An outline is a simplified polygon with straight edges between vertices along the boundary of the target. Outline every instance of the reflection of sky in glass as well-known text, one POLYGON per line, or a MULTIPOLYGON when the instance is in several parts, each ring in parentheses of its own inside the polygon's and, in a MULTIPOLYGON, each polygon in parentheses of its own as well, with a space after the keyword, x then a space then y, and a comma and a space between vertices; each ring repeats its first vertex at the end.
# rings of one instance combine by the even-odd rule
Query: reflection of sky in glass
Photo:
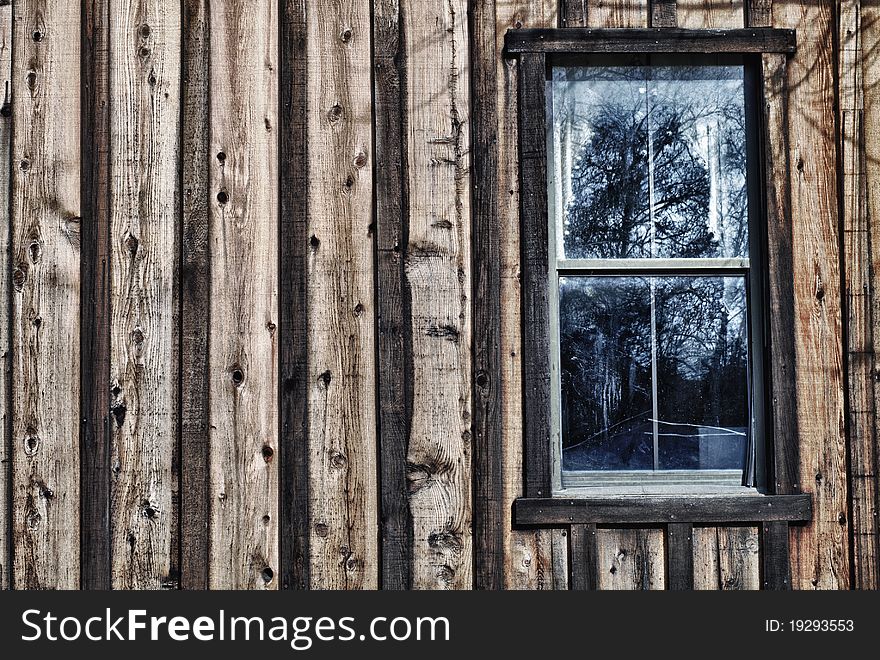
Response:
POLYGON ((657 66, 554 66, 551 84, 557 249, 558 258, 746 257, 748 244, 745 169, 745 126, 743 65, 657 66))
POLYGON ((563 470, 735 469, 743 469, 747 444, 748 411, 748 343, 745 279, 740 276, 630 277, 624 276, 565 276, 560 278, 560 340, 563 470))

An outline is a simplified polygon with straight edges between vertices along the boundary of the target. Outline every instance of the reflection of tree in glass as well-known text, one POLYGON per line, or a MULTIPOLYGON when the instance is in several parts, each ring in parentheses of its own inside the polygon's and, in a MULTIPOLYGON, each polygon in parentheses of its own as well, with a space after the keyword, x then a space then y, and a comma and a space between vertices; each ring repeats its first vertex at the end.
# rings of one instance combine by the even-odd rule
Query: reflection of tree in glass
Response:
POLYGON ((560 85, 559 107, 571 110, 559 113, 559 121, 575 122, 575 129, 561 131, 580 143, 564 145, 572 154, 571 187, 564 212, 565 258, 627 258, 745 256, 747 252, 745 173, 745 136, 742 80, 712 80, 712 67, 675 67, 653 71, 658 80, 638 79, 642 69, 605 69, 595 73, 613 71, 614 85, 607 80, 595 83, 581 82, 560 85), (654 245, 652 250, 650 201, 653 197, 654 245), (653 168, 653 196, 649 189, 653 168))

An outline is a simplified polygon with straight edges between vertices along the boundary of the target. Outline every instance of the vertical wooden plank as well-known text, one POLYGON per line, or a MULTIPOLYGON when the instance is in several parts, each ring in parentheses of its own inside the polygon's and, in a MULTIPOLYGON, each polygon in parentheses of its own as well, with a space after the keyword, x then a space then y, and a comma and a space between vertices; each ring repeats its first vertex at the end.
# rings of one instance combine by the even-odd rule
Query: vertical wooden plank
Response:
POLYGON ((835 4, 829 0, 803 4, 773 3, 774 26, 797 29, 799 46, 787 69, 790 108, 788 125, 793 249, 792 269, 783 273, 794 285, 794 324, 798 426, 796 435, 786 428, 785 436, 799 440, 799 464, 801 479, 791 486, 813 494, 814 520, 810 526, 794 528, 792 538, 792 585, 796 588, 847 589, 850 584, 849 542, 848 538, 846 452, 841 311, 841 283, 839 257, 839 214, 836 172, 838 164, 835 135, 828 122, 834 115, 836 98, 832 28, 835 24, 835 4))
POLYGON ((473 346, 473 418, 474 504, 473 519, 475 564, 474 587, 480 589, 501 589, 504 581, 504 549, 501 531, 503 491, 503 437, 500 423, 501 407, 501 371, 500 348, 501 307, 500 266, 500 238, 498 228, 498 123, 498 62, 496 56, 496 2, 491 0, 472 6, 472 95, 481 102, 474 105, 471 132, 473 143, 472 273, 474 341, 473 346))
POLYGON ((791 577, 789 527, 788 522, 765 522, 762 527, 761 545, 762 567, 762 585, 764 590, 788 590, 792 588, 791 577))
POLYGON ((663 532, 658 529, 600 529, 597 533, 599 576, 598 584, 600 590, 663 590, 665 586, 665 554, 663 532))
POLYGON ((14 5, 14 45, 12 81, 18 81, 18 92, 13 94, 12 261, 12 344, 15 388, 12 393, 12 467, 13 473, 14 587, 71 589, 79 586, 80 529, 79 446, 80 392, 80 155, 80 2, 71 0, 48 3, 38 0, 24 0, 14 5))
POLYGON ((548 497, 551 489, 550 467, 551 407, 550 399, 549 312, 548 217, 546 191, 547 154, 546 149, 545 73, 546 61, 544 53, 527 53, 520 56, 519 79, 519 106, 520 203, 522 274, 521 303, 523 332, 522 345, 523 428, 525 452, 526 497, 548 497))
MULTIPOLYGON (((488 220, 493 223, 499 246, 500 328, 499 339, 500 384, 500 407, 498 423, 501 427, 502 499, 496 504, 501 510, 500 520, 504 557, 504 587, 508 589, 563 589, 568 587, 568 540, 564 529, 542 530, 513 530, 511 502, 523 493, 523 424, 521 355, 522 327, 520 288, 520 219, 518 129, 518 66, 516 58, 501 58, 504 35, 508 29, 535 27, 554 27, 557 22, 557 3, 553 0, 496 0, 495 52, 491 56, 500 58, 495 106, 497 117, 496 140, 498 165, 496 207, 490 212, 488 220)), ((475 337, 480 338, 481 332, 475 329, 475 337)))
POLYGON ((180 359, 180 584, 183 589, 203 590, 208 588, 209 546, 208 536, 209 502, 209 374, 208 370, 210 311, 206 303, 210 295, 209 230, 209 132, 207 120, 209 109, 209 41, 207 0, 184 0, 181 6, 183 33, 181 59, 182 87, 181 91, 182 227, 181 240, 180 359))
POLYGON ((372 204, 372 167, 371 21, 369 1, 359 0, 337 8, 321 3, 310 5, 307 15, 308 110, 309 174, 309 225, 311 250, 308 267, 309 338, 310 520, 310 580, 313 588, 369 589, 378 587, 378 520, 376 448, 375 333, 372 204))
POLYGON ((562 27, 582 27, 587 25, 589 0, 558 0, 561 8, 561 23, 562 27))
POLYGON ((172 576, 172 531, 177 523, 175 474, 172 469, 177 443, 178 390, 176 276, 178 261, 178 137, 180 109, 180 6, 142 0, 110 1, 110 92, 112 100, 110 121, 111 229, 111 410, 113 417, 111 504, 112 587, 124 589, 161 588, 172 576))
POLYGON ((846 322, 849 471, 851 494, 851 534, 853 546, 853 568, 854 587, 873 590, 878 585, 877 470, 874 376, 875 370, 873 302, 874 290, 871 254, 871 225, 867 215, 866 154, 864 123, 864 96, 861 24, 861 1, 843 0, 839 10, 838 58, 840 123, 840 174, 843 235, 843 259, 846 311, 846 322))
POLYGON ((81 191, 83 222, 81 228, 81 359, 81 400, 82 422, 80 438, 81 470, 81 587, 85 589, 109 589, 111 585, 110 534, 110 484, 111 424, 110 405, 110 164, 110 46, 109 3, 105 0, 88 0, 82 4, 82 101, 83 105, 82 132, 83 158, 81 191))
POLYGON ((278 563, 278 471, 275 456, 278 423, 277 414, 278 231, 277 176, 277 4, 272 0, 253 2, 234 0, 212 8, 210 15, 211 168, 210 239, 210 388, 211 500, 209 585, 213 588, 276 588, 278 563))
POLYGON ((571 566, 570 571, 572 590, 589 591, 598 589, 599 575, 597 533, 596 524, 571 525, 569 533, 571 566))
POLYGON ((382 588, 404 590, 412 587, 413 553, 413 525, 410 509, 407 470, 408 443, 410 438, 413 394, 411 302, 404 272, 409 217, 406 160, 408 134, 404 129, 406 121, 406 53, 402 41, 400 3, 396 0, 381 0, 374 3, 373 18, 373 57, 375 97, 375 173, 382 173, 375 177, 377 261, 378 368, 382 527, 382 588))
POLYGON ((591 27, 614 28, 632 28, 649 27, 649 13, 648 0, 602 0, 589 3, 587 26, 591 27))
POLYGON ((283 0, 280 29, 280 96, 279 137, 280 159, 279 169, 280 237, 279 341, 280 407, 281 520, 280 524, 281 588, 305 589, 309 588, 309 489, 308 393, 312 383, 308 370, 308 341, 307 262, 310 248, 308 211, 309 197, 308 124, 307 120, 309 96, 307 58, 306 0, 283 0))
POLYGON ((3 82, 4 97, 0 109, 0 510, 2 517, 0 524, 0 591, 10 588, 11 532, 10 434, 11 425, 10 395, 11 375, 10 316, 11 296, 9 275, 11 271, 9 260, 10 252, 10 165, 12 129, 11 84, 12 50, 12 32, 13 26, 11 1, 0 5, 0 78, 3 82))
POLYGON ((743 27, 744 21, 744 0, 677 0, 677 19, 678 27, 692 29, 725 29, 743 27))
POLYGON ((747 22, 749 27, 769 27, 774 26, 773 15, 773 0, 746 0, 747 22))
MULTIPOLYGON (((880 216, 880 119, 876 112, 863 112, 861 114, 861 166, 863 173, 862 206, 859 217, 874 221, 869 228, 869 253, 871 280, 871 339, 870 350, 874 357, 874 370, 880 337, 880 298, 873 279, 880 270, 880 238, 876 238, 875 223, 880 216)), ((863 98, 861 104, 863 108, 877 108, 880 103, 880 46, 880 3, 876 0, 863 0, 860 4, 859 37, 861 50, 863 98)), ((880 407, 880 391, 875 378, 860 381, 863 387, 873 387, 875 419, 873 433, 874 462, 872 473, 867 469, 859 471, 854 463, 851 467, 853 480, 863 480, 863 496, 858 499, 862 511, 853 511, 855 534, 870 534, 872 530, 867 524, 869 514, 874 527, 873 532, 877 534, 877 519, 880 494, 877 490, 878 446, 876 415, 880 407), (868 486, 874 489, 873 507, 867 491, 868 486)), ((860 564, 856 569, 854 587, 880 588, 877 541, 876 536, 872 538, 873 545, 855 546, 855 556, 860 564)), ((870 467, 870 462, 866 461, 864 467, 870 467)))
POLYGON ((649 0, 650 8, 650 27, 677 27, 677 4, 676 0, 649 0))
POLYGON ((471 216, 469 54, 468 3, 463 0, 402 1, 407 74, 406 97, 409 220, 405 269, 412 302, 413 402, 408 454, 411 510, 414 532, 413 587, 466 589, 472 587, 471 404, 471 269, 470 256, 471 216))
POLYGON ((759 590, 760 584, 759 531, 754 527, 703 527, 694 529, 694 589, 699 590, 759 590))
POLYGON ((694 590, 695 577, 694 572, 694 529, 691 523, 669 523, 666 529, 666 546, 667 568, 666 580, 668 590, 694 590))

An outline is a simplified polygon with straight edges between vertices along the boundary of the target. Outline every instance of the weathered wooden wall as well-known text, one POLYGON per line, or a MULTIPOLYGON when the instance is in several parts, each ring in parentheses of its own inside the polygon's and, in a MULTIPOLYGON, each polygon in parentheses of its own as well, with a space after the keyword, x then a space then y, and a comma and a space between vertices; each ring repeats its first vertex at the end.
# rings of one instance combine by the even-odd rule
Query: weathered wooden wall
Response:
POLYGON ((788 100, 774 120, 787 138, 770 175, 786 206, 785 223, 770 228, 783 247, 769 258, 792 291, 772 304, 793 306, 792 349, 775 354, 777 430, 797 435, 799 479, 779 488, 814 494, 814 522, 790 530, 792 588, 878 588, 877 388, 874 339, 880 336, 880 308, 874 276, 880 253, 870 220, 880 215, 880 118, 868 110, 880 103, 880 0, 371 0, 319 1, 16 0, 0 2, 0 79, 6 84, 0 118, 0 409, 2 445, 0 480, 0 587, 20 588, 665 589, 756 589, 762 587, 762 530, 752 527, 513 529, 510 503, 524 491, 517 63, 500 52, 507 29, 562 26, 727 28, 770 25, 798 30, 798 52, 766 90, 788 100), (598 566, 597 584, 586 584, 570 563, 588 560, 598 566), (692 579, 669 560, 683 553, 692 558, 692 579), (585 556, 586 535, 596 534, 596 556, 585 556))

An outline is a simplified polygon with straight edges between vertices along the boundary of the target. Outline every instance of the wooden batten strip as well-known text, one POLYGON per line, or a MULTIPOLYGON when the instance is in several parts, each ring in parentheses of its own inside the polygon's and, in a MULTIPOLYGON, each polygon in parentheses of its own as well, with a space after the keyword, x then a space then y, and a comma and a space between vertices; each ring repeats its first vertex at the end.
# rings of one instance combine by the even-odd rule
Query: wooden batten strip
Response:
POLYGON ((472 97, 482 101, 474 105, 472 131, 474 157, 472 246, 474 335, 473 358, 473 445, 475 470, 474 487, 474 523, 475 587, 479 589, 501 589, 504 583, 504 556, 501 503, 503 499, 504 450, 501 423, 501 354, 500 349, 501 311, 501 264, 498 204, 498 129, 497 114, 498 60, 496 56, 496 7, 494 1, 477 3, 472 14, 472 97))
POLYGON ((523 334, 522 367, 526 487, 525 496, 531 498, 549 497, 550 493, 550 362, 548 348, 550 344, 548 274, 548 233, 546 187, 547 156, 546 152, 545 57, 542 53, 523 53, 520 58, 519 96, 520 118, 519 134, 520 148, 522 283, 522 312, 523 334))
POLYGON ((210 50, 207 0, 185 0, 182 5, 182 79, 187 82, 182 87, 181 112, 182 176, 181 243, 180 394, 181 400, 180 435, 180 585, 182 589, 203 590, 208 588, 210 450, 209 439, 209 375, 208 370, 210 311, 206 303, 210 293, 209 179, 210 137, 206 118, 210 109, 209 86, 209 56, 210 50))
POLYGON ((650 26, 654 28, 668 28, 677 26, 677 4, 676 0, 650 0, 650 26))
POLYGON ((589 0, 559 0, 562 6, 560 13, 561 23, 561 27, 584 27, 587 25, 589 6, 589 0))
POLYGON ((306 24, 306 0, 284 0, 280 3, 281 15, 280 25, 279 142, 280 156, 278 189, 280 206, 279 227, 279 258, 280 274, 279 307, 280 329, 279 348, 280 394, 280 537, 281 568, 280 585, 283 589, 308 589, 310 582, 309 540, 310 534, 309 501, 310 484, 308 394, 309 309, 307 303, 309 234, 308 217, 310 164, 307 116, 310 92, 308 82, 308 38, 306 24))
POLYGON ((773 25, 772 14, 772 8, 773 0, 746 0, 747 25, 750 27, 769 27, 773 25))
POLYGON ((82 132, 83 157, 81 191, 84 217, 81 240, 81 278, 82 284, 81 329, 81 397, 82 423, 80 433, 81 474, 81 588, 106 590, 111 586, 110 545, 110 294, 109 288, 110 246, 110 174, 109 3, 105 0, 91 0, 83 3, 82 42, 83 111, 82 132))
POLYGON ((11 86, 13 15, 11 1, 0 6, 0 75, 0 91, 3 95, 0 111, 0 205, 0 591, 10 587, 11 547, 11 515, 12 497, 10 464, 11 460, 11 390, 12 362, 10 337, 11 325, 10 241, 11 235, 10 208, 11 156, 12 123, 11 86))
POLYGON ((667 569, 666 585, 668 590, 694 590, 694 529, 692 523, 669 523, 666 528, 666 547, 667 569))
POLYGON ((762 588, 766 590, 791 590, 791 583, 789 526, 788 522, 782 521, 764 522, 761 531, 762 581, 762 588))
POLYGON ((374 4, 373 21, 373 47, 375 126, 375 175, 377 264, 378 377, 380 470, 382 523, 381 532, 381 585, 383 589, 404 590, 412 587, 413 533, 406 465, 412 414, 412 338, 411 305, 404 270, 409 222, 406 159, 408 137, 404 128, 406 120, 406 54, 401 41, 400 7, 398 2, 382 2, 374 4))
POLYGON ((569 535, 569 549, 570 565, 569 572, 571 590, 590 591, 598 589, 599 577, 597 534, 596 524, 578 524, 570 526, 569 535))

